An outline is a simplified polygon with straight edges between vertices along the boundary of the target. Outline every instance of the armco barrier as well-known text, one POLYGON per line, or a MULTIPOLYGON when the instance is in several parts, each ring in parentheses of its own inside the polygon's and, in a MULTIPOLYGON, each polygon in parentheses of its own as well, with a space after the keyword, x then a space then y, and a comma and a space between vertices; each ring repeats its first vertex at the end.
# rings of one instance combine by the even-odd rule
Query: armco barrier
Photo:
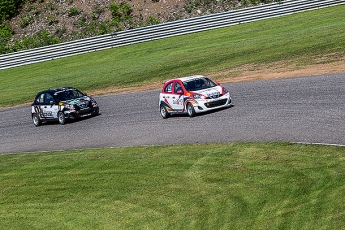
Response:
POLYGON ((65 57, 105 49, 128 45, 142 42, 198 32, 213 29, 219 28, 271 18, 311 10, 343 4, 345 4, 345 0, 288 0, 279 2, 251 7, 232 11, 176 21, 140 28, 123 31, 115 33, 62 43, 8 54, 0 55, 0 69, 5 69, 65 57))

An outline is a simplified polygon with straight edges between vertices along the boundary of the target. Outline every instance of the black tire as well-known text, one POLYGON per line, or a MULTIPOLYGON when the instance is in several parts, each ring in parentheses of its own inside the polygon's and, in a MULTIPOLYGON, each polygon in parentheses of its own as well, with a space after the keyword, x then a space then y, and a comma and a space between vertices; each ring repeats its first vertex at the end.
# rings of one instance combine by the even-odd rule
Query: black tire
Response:
POLYGON ((34 113, 33 115, 32 113, 32 118, 33 122, 36 127, 40 126, 42 123, 42 122, 38 114, 34 113))
POLYGON ((190 117, 194 117, 196 113, 194 109, 194 107, 190 102, 189 104, 188 102, 187 106, 186 110, 187 108, 187 112, 189 116, 190 117))
POLYGON ((92 114, 92 116, 98 116, 100 114, 99 109, 100 108, 98 108, 94 110, 92 114))
POLYGON ((66 118, 63 112, 61 111, 59 112, 58 113, 58 120, 61 125, 64 125, 66 122, 66 118))
POLYGON ((169 114, 166 109, 164 105, 160 105, 160 113, 163 119, 165 119, 169 117, 169 114))

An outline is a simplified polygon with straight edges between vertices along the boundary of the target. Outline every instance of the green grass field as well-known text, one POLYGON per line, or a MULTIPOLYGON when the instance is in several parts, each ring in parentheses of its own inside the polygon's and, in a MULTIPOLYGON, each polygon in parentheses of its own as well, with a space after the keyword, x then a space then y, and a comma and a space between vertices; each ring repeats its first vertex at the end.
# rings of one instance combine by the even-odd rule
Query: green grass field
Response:
POLYGON ((345 147, 305 145, 282 143, 234 143, 232 144, 209 144, 170 146, 133 147, 106 149, 98 149, 7 155, 0 155, 0 229, 183 229, 343 229, 345 221, 345 204, 343 200, 345 193, 345 147))
POLYGON ((87 92, 114 86, 119 88, 143 85, 156 81, 163 81, 170 78, 196 74, 212 74, 217 77, 223 77, 220 72, 228 72, 244 65, 271 64, 277 62, 283 62, 300 66, 312 64, 318 62, 330 62, 338 60, 339 56, 345 56, 345 22, 344 17, 345 5, 334 7, 302 13, 214 30, 138 44, 81 55, 0 71, 1 88, 0 93, 0 107, 11 106, 32 102, 37 92, 44 89, 65 86, 73 86, 87 92))

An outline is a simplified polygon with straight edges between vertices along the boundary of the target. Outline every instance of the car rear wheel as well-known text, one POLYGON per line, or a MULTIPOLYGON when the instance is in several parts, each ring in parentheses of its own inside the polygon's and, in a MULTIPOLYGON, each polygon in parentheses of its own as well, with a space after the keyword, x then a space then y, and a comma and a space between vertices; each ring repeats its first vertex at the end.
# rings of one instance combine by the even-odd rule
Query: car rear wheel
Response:
POLYGON ((187 112, 189 116, 190 117, 194 117, 195 116, 195 112, 194 107, 191 103, 188 103, 187 106, 187 112))
POLYGON ((169 117, 169 114, 166 109, 164 105, 160 105, 160 112, 163 119, 165 119, 169 117))
POLYGON ((37 115, 36 113, 32 115, 32 119, 35 126, 37 127, 41 125, 42 123, 40 119, 38 113, 37 115))
POLYGON ((64 125, 66 122, 66 118, 63 112, 59 111, 61 112, 58 112, 58 120, 61 125, 64 125))

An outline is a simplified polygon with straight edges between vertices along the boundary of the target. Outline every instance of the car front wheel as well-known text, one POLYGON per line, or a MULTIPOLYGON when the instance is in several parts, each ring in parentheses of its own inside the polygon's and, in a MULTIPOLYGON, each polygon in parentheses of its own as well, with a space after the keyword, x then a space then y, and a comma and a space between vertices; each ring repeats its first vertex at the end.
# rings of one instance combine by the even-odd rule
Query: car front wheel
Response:
POLYGON ((166 109, 164 105, 160 105, 160 112, 163 119, 165 119, 169 117, 169 114, 166 109))
POLYGON ((35 126, 37 127, 41 125, 42 123, 40 119, 38 113, 37 115, 36 113, 32 115, 32 119, 35 126))
POLYGON ((63 112, 59 111, 61 112, 58 112, 58 120, 61 125, 64 125, 66 122, 66 118, 63 112))
POLYGON ((96 109, 92 112, 92 116, 96 116, 100 114, 99 109, 98 107, 97 109, 96 109))
POLYGON ((188 103, 187 106, 187 112, 189 116, 190 117, 194 117, 195 116, 195 112, 194 107, 191 103, 188 103))

